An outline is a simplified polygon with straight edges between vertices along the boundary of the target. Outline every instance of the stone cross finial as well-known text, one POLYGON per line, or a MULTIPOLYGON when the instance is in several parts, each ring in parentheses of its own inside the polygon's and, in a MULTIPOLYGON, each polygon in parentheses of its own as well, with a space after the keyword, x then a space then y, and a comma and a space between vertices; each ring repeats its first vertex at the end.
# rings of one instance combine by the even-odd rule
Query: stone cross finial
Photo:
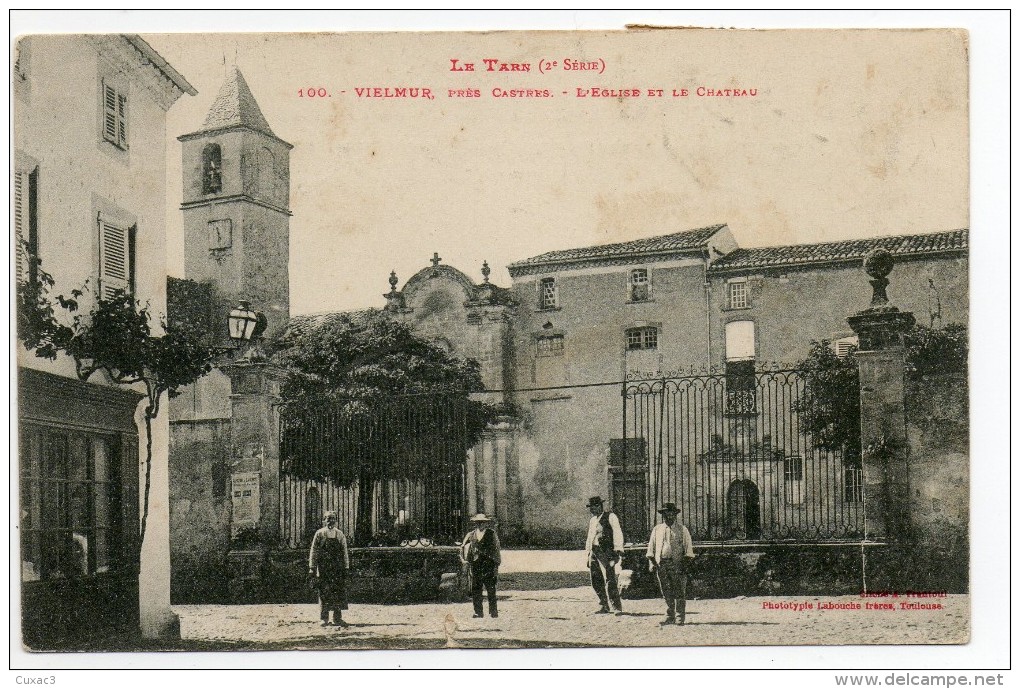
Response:
POLYGON ((489 283, 489 278, 491 271, 487 261, 483 261, 483 265, 481 271, 485 283, 489 283))
POLYGON ((441 258, 438 254, 438 252, 434 252, 433 258, 431 259, 430 259, 434 269, 435 268, 438 267, 439 264, 442 259, 441 258))

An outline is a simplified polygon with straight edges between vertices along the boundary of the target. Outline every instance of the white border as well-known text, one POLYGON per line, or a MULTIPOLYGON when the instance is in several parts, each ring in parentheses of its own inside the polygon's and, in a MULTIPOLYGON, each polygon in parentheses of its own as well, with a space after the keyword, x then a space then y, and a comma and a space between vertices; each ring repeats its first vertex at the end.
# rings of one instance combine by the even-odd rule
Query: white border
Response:
MULTIPOLYGON (((11 667, 68 668, 349 668, 393 667, 468 668, 586 667, 641 668, 826 668, 830 667, 1000 668, 1009 667, 1010 560, 1007 556, 1012 540, 1006 517, 1010 504, 1009 466, 1010 452, 1004 373, 1010 357, 1003 296, 1011 294, 1008 178, 1009 14, 972 11, 623 11, 506 11, 442 12, 410 11, 256 12, 146 11, 54 12, 12 10, 10 36, 23 33, 140 32, 441 30, 539 29, 621 29, 627 24, 756 28, 917 27, 964 27, 970 31, 971 87, 971 362, 972 418, 971 435, 973 635, 970 645, 955 647, 836 647, 613 649, 532 651, 408 652, 158 654, 24 654, 15 635, 11 639, 11 667)), ((82 673, 61 671, 54 676, 64 685, 134 686, 138 683, 230 683, 242 681, 240 677, 215 673, 82 673)), ((683 678, 696 683, 729 679, 758 686, 835 686, 832 675, 783 672, 683 678)), ((438 683, 477 681, 499 685, 509 677, 430 676, 438 683)), ((266 674, 264 682, 317 682, 328 678, 266 674)), ((644 677, 603 676, 604 681, 642 681, 644 677)), ((19 676, 49 676, 50 672, 19 672, 19 676)), ((354 681, 376 681, 370 675, 354 681)))

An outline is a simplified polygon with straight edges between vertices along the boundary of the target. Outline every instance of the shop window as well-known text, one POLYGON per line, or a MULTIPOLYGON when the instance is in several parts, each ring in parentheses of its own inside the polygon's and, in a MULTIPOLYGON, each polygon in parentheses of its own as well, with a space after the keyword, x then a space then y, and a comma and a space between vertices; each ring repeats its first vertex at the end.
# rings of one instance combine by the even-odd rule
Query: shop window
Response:
POLYGON ((21 486, 20 522, 22 551, 21 565, 23 581, 67 579, 104 573, 114 568, 118 559, 116 554, 123 489, 118 485, 120 448, 117 437, 85 432, 54 429, 24 425, 20 432, 21 486))

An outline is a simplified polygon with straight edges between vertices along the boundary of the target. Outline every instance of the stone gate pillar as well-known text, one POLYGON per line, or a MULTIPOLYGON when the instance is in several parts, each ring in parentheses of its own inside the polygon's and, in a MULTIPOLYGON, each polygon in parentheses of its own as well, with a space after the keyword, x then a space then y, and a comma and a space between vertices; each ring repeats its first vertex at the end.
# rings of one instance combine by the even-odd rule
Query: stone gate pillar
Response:
POLYGON ((905 403, 905 355, 903 335, 916 323, 912 313, 901 311, 889 303, 886 291, 893 265, 893 256, 885 249, 875 249, 865 258, 864 268, 871 279, 873 294, 870 306, 847 319, 859 339, 859 349, 856 356, 859 368, 861 405, 861 440, 865 502, 866 536, 899 540, 906 536, 909 528, 909 478, 908 467, 909 449, 907 441, 905 403))
POLYGON ((230 464, 232 468, 229 482, 232 505, 231 524, 231 537, 235 536, 241 529, 255 527, 259 533, 262 544, 271 548, 279 547, 282 536, 280 529, 280 480, 279 391, 284 372, 280 368, 261 359, 257 354, 220 367, 231 380, 230 464))

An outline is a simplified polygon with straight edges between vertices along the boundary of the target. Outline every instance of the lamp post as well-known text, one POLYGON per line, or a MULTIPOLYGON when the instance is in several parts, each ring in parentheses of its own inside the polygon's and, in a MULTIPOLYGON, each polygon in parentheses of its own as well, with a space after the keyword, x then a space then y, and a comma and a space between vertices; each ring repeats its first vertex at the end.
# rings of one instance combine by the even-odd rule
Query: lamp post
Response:
POLYGON ((230 339, 237 343, 238 349, 254 343, 256 347, 247 350, 246 356, 250 356, 257 346, 260 337, 265 331, 268 324, 266 317, 263 313, 253 310, 249 301, 245 300, 240 300, 237 307, 232 310, 228 317, 228 332, 230 339))

